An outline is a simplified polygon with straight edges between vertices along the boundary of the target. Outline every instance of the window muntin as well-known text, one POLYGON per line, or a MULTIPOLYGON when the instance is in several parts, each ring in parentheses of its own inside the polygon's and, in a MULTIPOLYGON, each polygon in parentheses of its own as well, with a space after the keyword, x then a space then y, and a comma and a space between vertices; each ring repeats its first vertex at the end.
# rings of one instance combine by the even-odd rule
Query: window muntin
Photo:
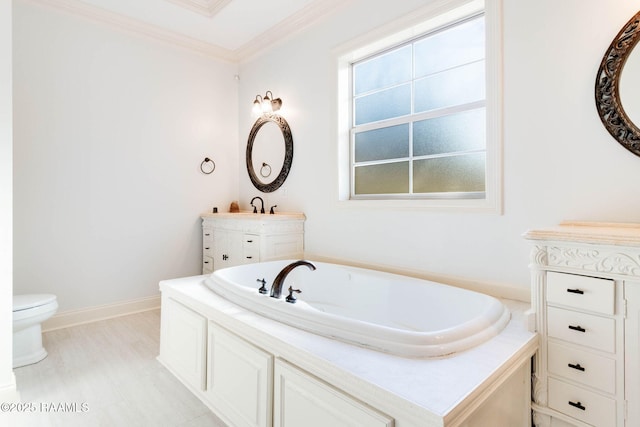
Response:
POLYGON ((353 63, 351 67, 352 76, 351 177, 351 198, 421 198, 446 197, 483 198, 486 186, 485 29, 484 14, 479 14, 381 53, 353 63))

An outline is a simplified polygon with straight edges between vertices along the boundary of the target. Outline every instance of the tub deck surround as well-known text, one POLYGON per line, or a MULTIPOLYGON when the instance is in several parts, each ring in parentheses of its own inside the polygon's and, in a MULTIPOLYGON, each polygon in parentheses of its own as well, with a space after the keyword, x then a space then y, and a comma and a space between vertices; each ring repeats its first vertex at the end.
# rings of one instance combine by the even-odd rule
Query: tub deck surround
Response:
POLYGON ((286 303, 284 298, 276 299, 259 293, 257 280, 263 278, 270 287, 280 271, 295 260, 283 260, 235 267, 216 271, 204 281, 210 289, 227 299, 245 308, 276 320, 317 334, 401 356, 414 357, 439 357, 470 348, 495 336, 503 329, 510 319, 510 311, 497 299, 487 295, 438 283, 372 270, 321 262, 312 262, 316 268, 313 272, 302 267, 292 270, 284 282, 283 297, 289 285, 301 291, 295 304, 286 303))
MULTIPOLYGON (((476 426, 472 422, 467 425, 468 417, 484 405, 492 394, 499 393, 507 378, 515 378, 523 387, 515 398, 522 405, 515 410, 528 412, 528 368, 530 358, 537 349, 537 335, 526 330, 523 313, 529 308, 529 304, 507 300, 502 301, 512 313, 512 319, 498 335, 488 341, 454 356, 431 359, 404 358, 356 346, 310 333, 264 317, 243 308, 212 292, 204 282, 207 277, 203 275, 159 282, 163 300, 170 298, 186 306, 215 323, 272 354, 276 360, 284 360, 321 379, 381 412, 393 415, 396 427, 413 426, 476 426)), ((515 399, 510 389, 503 397, 515 399)), ((493 410, 508 410, 497 405, 493 410)), ((158 359, 164 363, 162 353, 158 359)))

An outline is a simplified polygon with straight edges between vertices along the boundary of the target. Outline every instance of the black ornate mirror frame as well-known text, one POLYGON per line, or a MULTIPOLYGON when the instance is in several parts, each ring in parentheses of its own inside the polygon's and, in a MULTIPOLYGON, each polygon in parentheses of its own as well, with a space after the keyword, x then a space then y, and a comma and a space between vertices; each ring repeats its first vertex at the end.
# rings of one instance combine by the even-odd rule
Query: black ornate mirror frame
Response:
POLYGON ((246 164, 248 173, 252 183, 259 191, 267 193, 277 190, 285 181, 289 173, 292 164, 293 156, 293 140, 291 130, 287 122, 283 117, 276 114, 265 114, 256 120, 249 134, 246 153, 246 164), (276 178, 272 181, 266 184, 260 181, 254 169, 252 158, 252 152, 255 139, 261 127, 268 122, 274 122, 280 129, 284 138, 285 150, 285 154, 282 168, 276 178))
POLYGON ((636 155, 640 157, 640 130, 627 115, 621 103, 619 89, 621 73, 630 54, 640 39, 640 11, 627 22, 627 23, 617 35, 609 47, 602 61, 597 75, 595 89, 595 97, 597 109, 602 122, 610 134, 624 147, 636 155))

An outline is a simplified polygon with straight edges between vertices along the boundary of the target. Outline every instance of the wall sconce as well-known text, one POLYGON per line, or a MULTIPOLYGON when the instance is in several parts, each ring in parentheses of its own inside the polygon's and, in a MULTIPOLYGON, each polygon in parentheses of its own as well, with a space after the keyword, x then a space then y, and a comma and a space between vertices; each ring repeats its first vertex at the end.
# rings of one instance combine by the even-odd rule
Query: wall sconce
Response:
POLYGON ((267 91, 264 97, 257 95, 253 103, 253 111, 255 115, 265 114, 269 114, 277 111, 281 109, 282 104, 282 100, 279 98, 274 98, 272 91, 267 91))

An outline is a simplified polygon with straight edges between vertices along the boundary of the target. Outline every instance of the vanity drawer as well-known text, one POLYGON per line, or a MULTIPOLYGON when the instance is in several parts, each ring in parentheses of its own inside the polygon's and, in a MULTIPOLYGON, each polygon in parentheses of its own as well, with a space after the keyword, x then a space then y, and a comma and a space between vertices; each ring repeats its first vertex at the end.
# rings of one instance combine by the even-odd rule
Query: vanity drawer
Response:
POLYGON ((548 347, 548 368, 550 373, 575 381, 611 394, 615 394, 616 378, 616 361, 587 351, 566 346, 553 342, 549 342, 548 347))
POLYGON ((213 272, 213 258, 208 256, 203 256, 202 274, 208 274, 213 272))
POLYGON ((548 386, 549 388, 549 407, 584 422, 597 427, 610 427, 616 425, 616 401, 607 397, 598 394, 566 383, 553 378, 549 378, 548 386))
POLYGON ((614 314, 614 281, 609 279, 596 278, 571 274, 547 272, 547 302, 578 308, 582 310, 592 311, 612 315, 614 314))
POLYGON ((565 341, 613 353, 615 352, 615 320, 611 318, 607 318, 555 307, 547 307, 547 313, 548 335, 565 341))
POLYGON ((244 263, 251 263, 260 261, 260 237, 257 235, 247 234, 243 234, 243 251, 244 263))

